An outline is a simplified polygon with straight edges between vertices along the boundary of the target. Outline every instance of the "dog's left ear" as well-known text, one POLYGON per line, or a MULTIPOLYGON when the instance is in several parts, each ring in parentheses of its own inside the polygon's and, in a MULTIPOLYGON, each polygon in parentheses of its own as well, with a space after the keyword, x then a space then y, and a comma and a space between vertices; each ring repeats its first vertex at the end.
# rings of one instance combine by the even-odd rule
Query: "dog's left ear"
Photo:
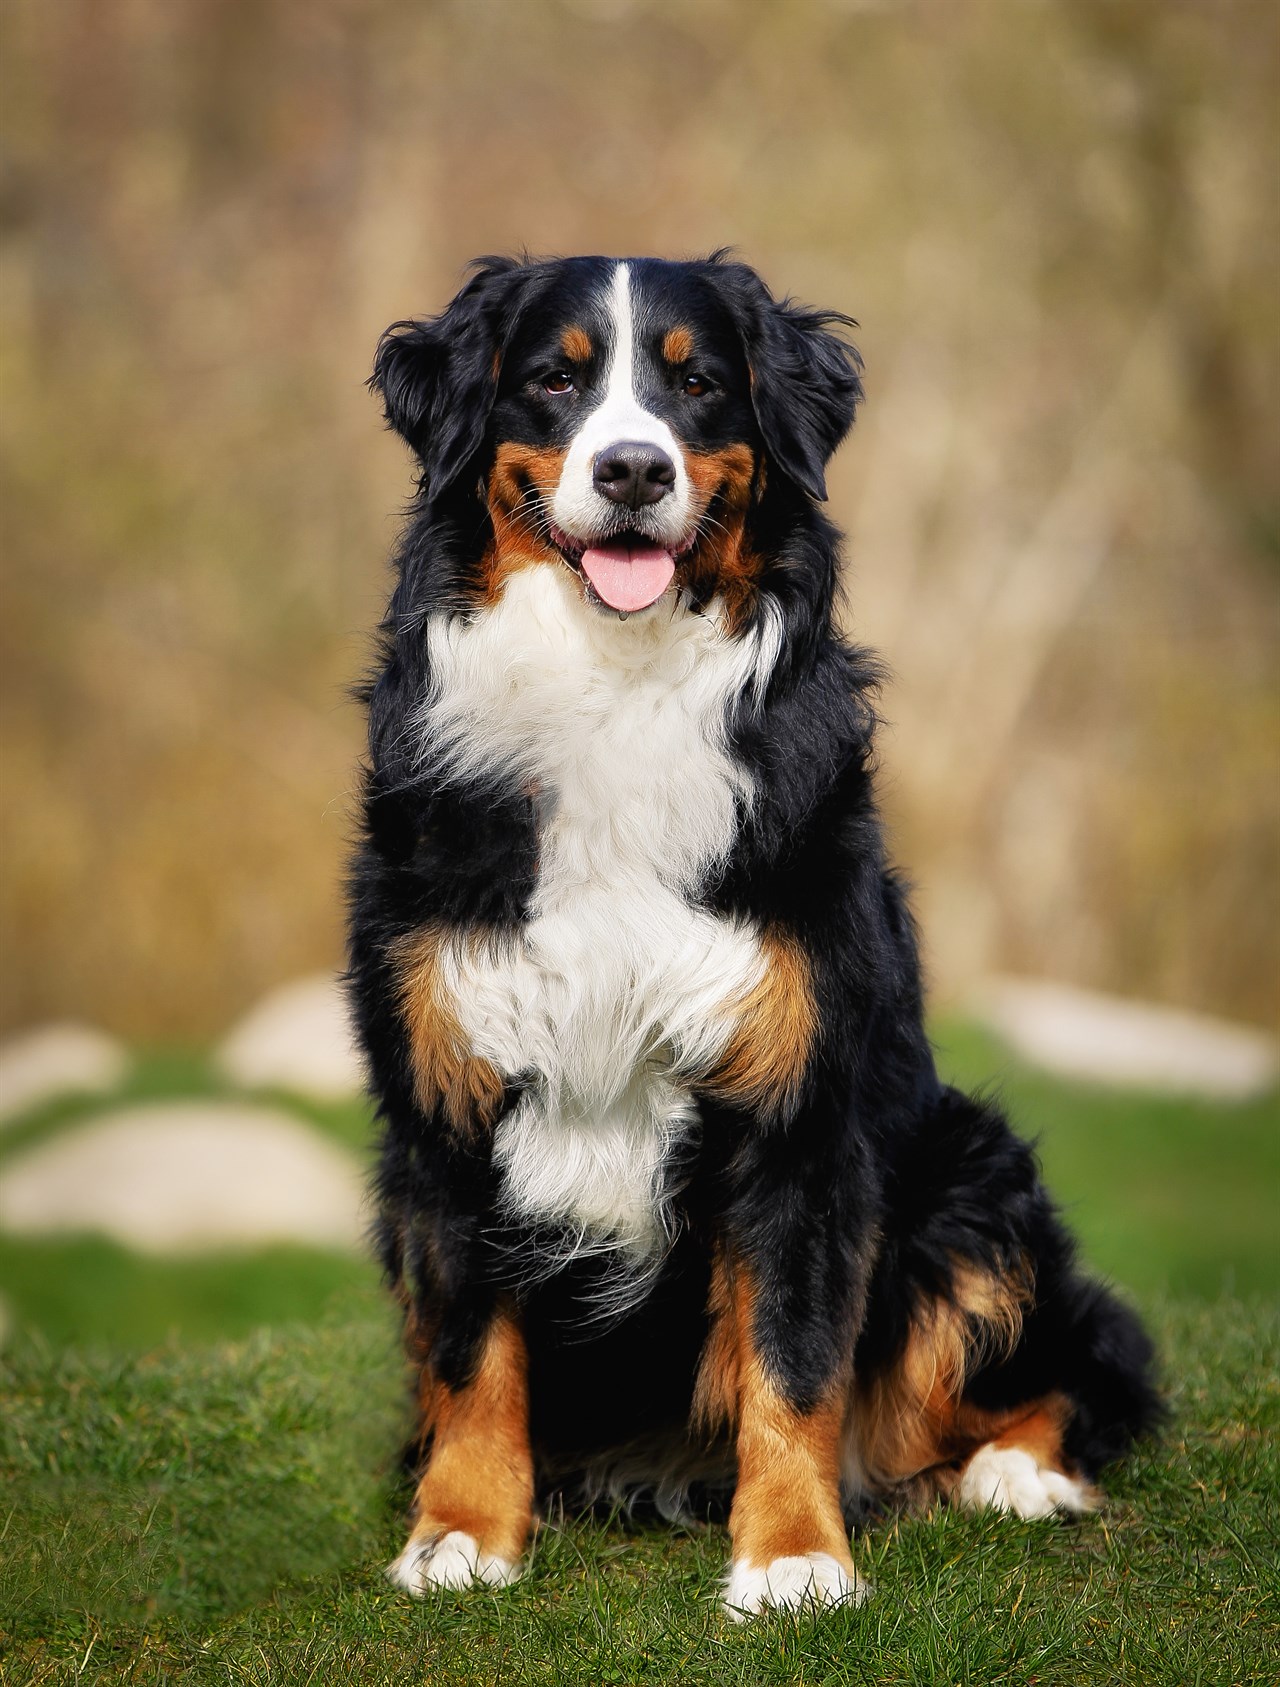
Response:
POLYGON ((851 426, 863 391, 860 375, 862 361, 857 349, 831 330, 857 325, 842 313, 805 309, 786 299, 775 300, 761 279, 748 266, 712 259, 711 275, 728 293, 737 318, 750 371, 752 403, 766 449, 781 470, 809 496, 826 501, 825 466, 851 426))
POLYGON ((503 258, 477 259, 472 276, 443 313, 433 318, 398 322, 387 329, 380 340, 369 385, 383 400, 386 421, 410 444, 422 464, 424 484, 433 495, 449 489, 473 463, 483 443, 496 394, 504 342, 511 325, 512 300, 528 270, 520 261, 503 258))

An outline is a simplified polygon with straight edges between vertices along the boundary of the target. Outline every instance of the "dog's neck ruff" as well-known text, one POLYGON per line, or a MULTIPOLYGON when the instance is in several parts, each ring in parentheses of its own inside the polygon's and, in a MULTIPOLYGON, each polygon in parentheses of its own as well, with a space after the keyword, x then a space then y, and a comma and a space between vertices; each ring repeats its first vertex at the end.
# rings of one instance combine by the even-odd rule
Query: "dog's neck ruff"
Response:
POLYGON ((667 818, 677 835, 658 834, 668 849, 668 871, 689 885, 729 847, 721 828, 713 826, 714 838, 700 836, 706 809, 688 789, 703 759, 715 766, 721 784, 747 796, 747 779, 727 753, 728 716, 739 700, 760 707, 782 643, 780 617, 766 596, 756 629, 737 638, 727 636, 716 602, 696 614, 678 601, 663 603, 625 622, 587 602, 569 570, 548 562, 513 572, 495 606, 467 614, 438 613, 427 621, 429 692, 416 717, 424 761, 441 762, 457 777, 485 780, 499 772, 556 789, 566 800, 574 794, 584 755, 595 757, 607 779, 596 809, 613 813, 641 772, 655 779, 652 801, 684 799, 667 818), (668 745, 664 778, 640 743, 650 727, 668 745), (607 768, 607 748, 634 752, 618 767, 607 768))
POLYGON ((728 1011, 761 977, 758 933, 699 906, 701 887, 728 854, 753 786, 728 749, 726 720, 735 706, 758 706, 779 652, 779 621, 769 614, 744 637, 726 637, 714 605, 702 616, 665 603, 624 623, 584 601, 580 588, 563 567, 533 566, 511 576, 497 604, 470 616, 433 616, 427 631, 432 686, 417 721, 425 758, 460 779, 512 778, 536 794, 540 814, 539 873, 526 924, 502 946, 470 944, 463 935, 445 946, 445 974, 460 1020, 478 1052, 508 1074, 535 1074, 524 1099, 499 1127, 495 1147, 507 1212, 525 1221, 558 1224, 582 1247, 613 1246, 633 1256, 654 1255, 670 1226, 662 1172, 672 1146, 697 1120, 687 1079, 712 1065, 729 1032, 728 1011))

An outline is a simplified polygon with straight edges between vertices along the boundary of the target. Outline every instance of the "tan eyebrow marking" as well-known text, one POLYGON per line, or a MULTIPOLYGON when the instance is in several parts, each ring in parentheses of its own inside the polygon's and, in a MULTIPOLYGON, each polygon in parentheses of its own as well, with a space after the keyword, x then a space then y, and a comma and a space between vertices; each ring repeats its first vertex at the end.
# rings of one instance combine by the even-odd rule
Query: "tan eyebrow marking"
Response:
POLYGON ((561 350, 567 359, 574 363, 584 364, 590 361, 593 353, 593 345, 590 337, 582 327, 574 325, 565 329, 561 338, 561 350))
POLYGON ((694 349, 693 335, 688 327, 682 325, 670 329, 665 336, 662 347, 662 353, 665 360, 672 364, 682 364, 692 357, 694 349))

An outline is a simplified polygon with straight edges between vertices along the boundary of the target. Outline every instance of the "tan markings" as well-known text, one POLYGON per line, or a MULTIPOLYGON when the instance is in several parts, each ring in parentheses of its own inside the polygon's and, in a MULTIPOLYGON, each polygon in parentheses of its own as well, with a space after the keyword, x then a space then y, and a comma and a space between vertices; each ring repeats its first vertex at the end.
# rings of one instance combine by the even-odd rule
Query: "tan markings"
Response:
POLYGON ((848 1569, 852 1563, 839 1497, 839 1450, 843 1403, 831 1399, 804 1416, 795 1411, 775 1388, 758 1359, 751 1360, 744 1374, 737 1441, 738 1477, 729 1524, 735 1557, 760 1567, 778 1558, 825 1551, 848 1569))
POLYGON ((574 325, 566 328, 562 334, 560 343, 563 354, 570 362, 581 365, 589 362, 593 353, 593 346, 590 336, 581 326, 574 325))
POLYGON ((686 450, 686 465, 696 498, 704 509, 718 493, 728 510, 736 514, 744 514, 750 505, 756 474, 757 458, 749 445, 738 443, 713 451, 686 450))
MULTIPOLYGON (((963 1401, 958 1407, 951 1433, 952 1456, 950 1462, 933 1468, 913 1484, 915 1501, 926 1506, 939 1495, 950 1499, 959 1487, 965 1469, 974 1454, 986 1444, 1026 1450, 1038 1465, 1080 1480, 1079 1469, 1065 1452, 1064 1433, 1074 1411, 1069 1397, 1055 1392, 1003 1411, 988 1411, 963 1401)), ((1096 1489, 1085 1482, 1084 1497, 1091 1506, 1102 1503, 1096 1489)))
POLYGON ((692 1403, 691 1420, 696 1432, 709 1440, 719 1429, 736 1427, 740 1377, 741 1338, 737 1326, 737 1308, 731 1264, 722 1244, 717 1243, 713 1255, 707 1308, 710 1328, 699 1364, 692 1403))
POLYGON ((559 448, 544 449, 508 442, 499 445, 488 481, 488 505, 494 536, 480 563, 480 596, 488 604, 498 600, 510 575, 522 568, 545 562, 565 566, 545 535, 546 509, 558 483, 565 453, 559 448))
POLYGON ((404 937, 393 946, 392 964, 397 977, 400 1010, 409 1038, 417 1101, 427 1115, 441 1108, 449 1124, 462 1134, 474 1134, 492 1125, 502 1102, 505 1088, 500 1072, 488 1061, 475 1055, 447 998, 441 974, 440 956, 443 939, 439 929, 429 927, 404 937))
POLYGON ((688 327, 681 325, 669 330, 665 335, 662 346, 662 356, 669 363, 675 365, 683 364, 692 358, 694 349, 693 335, 688 327))
POLYGON ((685 451, 685 461, 690 480, 694 519, 700 522, 709 511, 713 515, 685 569, 689 586, 701 602, 719 595, 724 601, 729 632, 736 631, 747 619, 755 594, 763 562, 746 540, 746 519, 758 486, 758 462, 754 452, 745 444, 736 444, 714 452, 685 451))
POLYGON ((733 1006, 734 1027, 726 1049, 704 1086, 710 1094, 733 1105, 767 1114, 780 1112, 794 1099, 809 1063, 817 1029, 817 1015, 809 960, 799 941, 779 928, 770 928, 760 938, 765 971, 759 983, 733 1006))
POLYGON ((424 1374, 422 1393, 423 1429, 433 1435, 430 1461, 417 1489, 411 1542, 429 1541, 455 1529, 472 1536, 484 1551, 514 1561, 520 1559, 531 1527, 533 1474, 528 1422, 527 1352, 521 1331, 510 1312, 500 1311, 488 1331, 474 1378, 457 1391, 424 1374))
POLYGON ((435 1306, 425 1307, 415 1302, 410 1284, 405 1278, 404 1267, 406 1258, 405 1235, 402 1228, 399 1269, 393 1292, 403 1311, 402 1339, 408 1359, 418 1373, 419 1441, 423 1446, 433 1421, 432 1402, 434 1385, 429 1367, 430 1354, 438 1332, 440 1320, 435 1306))
POLYGON ((779 1557, 826 1551, 851 1571, 852 1562, 840 1505, 839 1460, 845 1389, 837 1385, 812 1411, 802 1412, 788 1401, 757 1350, 755 1336, 755 1290, 750 1274, 741 1264, 731 1265, 720 1251, 714 1265, 710 1305, 713 1323, 700 1368, 694 1400, 695 1423, 706 1432, 722 1421, 736 1427, 737 1480, 729 1524, 735 1558, 760 1567, 779 1557))
POLYGON ((1019 1337, 1024 1309, 1031 1297, 1031 1275, 1026 1269, 999 1276, 965 1263, 954 1265, 951 1300, 933 1299, 916 1313, 904 1349, 889 1369, 858 1383, 854 1394, 852 1431, 863 1469, 874 1483, 891 1484, 906 1481, 927 1470, 950 1463, 1030 1414, 1027 1404, 1005 1413, 984 1412, 962 1399, 965 1382, 980 1362, 1011 1353, 1019 1337))
POLYGON ((1056 1393, 1044 1397, 1029 1409, 1023 1408, 1023 1415, 987 1439, 1002 1447, 1018 1447, 1030 1453, 1040 1465, 1065 1471, 1063 1444, 1064 1433, 1071 1414, 1071 1405, 1066 1396, 1056 1393))

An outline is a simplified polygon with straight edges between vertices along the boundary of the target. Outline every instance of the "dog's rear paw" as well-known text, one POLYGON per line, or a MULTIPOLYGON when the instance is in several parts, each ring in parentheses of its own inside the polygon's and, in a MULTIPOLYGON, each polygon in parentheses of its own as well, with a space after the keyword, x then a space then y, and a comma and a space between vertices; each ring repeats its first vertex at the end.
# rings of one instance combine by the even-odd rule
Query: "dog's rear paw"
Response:
POLYGON ((869 1593, 869 1585, 829 1553, 815 1552, 809 1554, 776 1558, 762 1567, 741 1559, 731 1565, 724 1592, 724 1603, 732 1620, 739 1621, 768 1609, 823 1608, 840 1604, 861 1602, 869 1593))
POLYGON ((505 1586, 517 1580, 522 1572, 521 1564, 483 1550, 474 1538, 461 1531, 454 1530, 435 1537, 410 1541, 398 1558, 387 1567, 386 1575, 397 1586, 419 1598, 435 1588, 465 1589, 478 1582, 490 1586, 505 1586))
POLYGON ((1097 1497, 1087 1484, 1049 1466, 1040 1466, 1032 1455, 1022 1447, 987 1444, 975 1453, 962 1473, 957 1495, 960 1505, 970 1509, 994 1508, 1025 1518, 1045 1517, 1055 1513, 1080 1514, 1096 1509, 1097 1497))

